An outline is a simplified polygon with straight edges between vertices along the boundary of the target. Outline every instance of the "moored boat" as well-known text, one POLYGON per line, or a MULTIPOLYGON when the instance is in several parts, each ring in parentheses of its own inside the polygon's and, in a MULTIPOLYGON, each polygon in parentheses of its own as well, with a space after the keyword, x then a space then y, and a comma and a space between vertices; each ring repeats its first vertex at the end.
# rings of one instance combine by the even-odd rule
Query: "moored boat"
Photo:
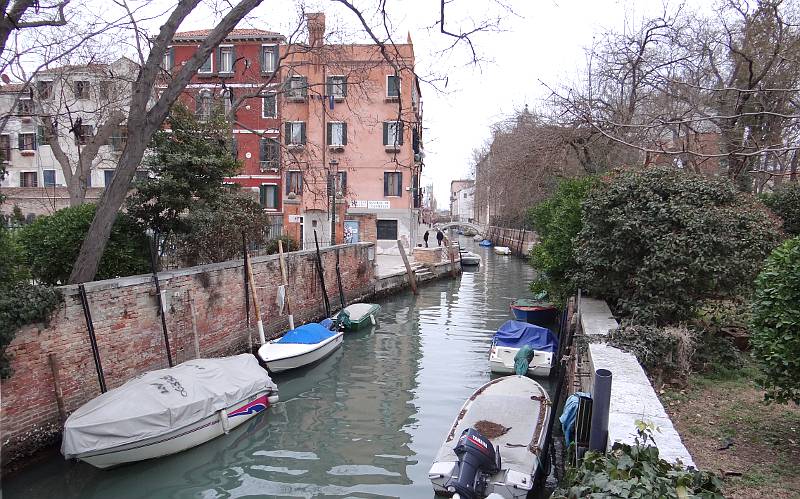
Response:
POLYGON ((515 357, 522 348, 526 346, 532 350, 532 357, 528 363, 527 375, 545 377, 550 375, 558 345, 558 339, 549 329, 524 322, 516 321, 507 321, 498 330, 493 338, 489 358, 491 371, 497 373, 515 373, 515 357))
POLYGON ((550 400, 543 387, 530 378, 515 375, 492 380, 475 391, 463 405, 449 431, 428 473, 436 494, 452 495, 456 493, 464 497, 484 498, 493 493, 505 498, 524 498, 532 489, 540 470, 540 459, 551 410, 550 400))
POLYGON ((267 342, 258 349, 258 357, 265 363, 270 372, 280 372, 301 367, 323 359, 329 355, 342 344, 343 332, 330 330, 319 323, 309 323, 289 331, 281 337, 267 342))
POLYGON ((481 262, 481 257, 473 252, 465 251, 460 252, 461 265, 468 266, 472 265, 473 266, 479 265, 481 262))
POLYGON ((99 468, 107 468, 127 463, 169 455, 194 447, 230 431, 278 401, 278 388, 250 353, 224 358, 191 360, 171 368, 147 372, 93 399, 73 412, 65 423, 61 450, 66 458, 76 458, 99 468))
POLYGON ((483 247, 490 247, 492 246, 492 242, 491 241, 487 239, 482 239, 484 240, 480 241, 479 245, 483 247))
POLYGON ((484 238, 481 234, 477 234, 473 236, 473 241, 478 242, 482 241, 484 238))
POLYGON ((523 299, 516 299, 510 306, 513 314, 517 320, 533 324, 546 326, 551 324, 555 321, 558 314, 558 309, 551 303, 539 300, 523 299))
POLYGON ((357 303, 348 306, 334 316, 334 322, 338 322, 346 331, 354 331, 377 324, 377 315, 380 310, 380 306, 376 304, 362 303, 357 303))
POLYGON ((501 246, 495 246, 493 251, 497 254, 502 255, 511 255, 511 250, 509 247, 501 246))

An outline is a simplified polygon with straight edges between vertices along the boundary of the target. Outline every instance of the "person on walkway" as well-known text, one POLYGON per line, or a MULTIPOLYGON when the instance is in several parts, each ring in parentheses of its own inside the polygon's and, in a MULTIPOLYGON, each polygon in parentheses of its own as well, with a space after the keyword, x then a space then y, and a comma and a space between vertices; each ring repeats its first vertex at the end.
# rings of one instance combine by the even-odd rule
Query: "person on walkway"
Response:
POLYGON ((424 245, 427 249, 428 246, 429 232, 427 229, 423 235, 424 245))
POLYGON ((441 246, 444 238, 444 235, 442 231, 438 229, 436 237, 437 238, 438 246, 441 246))

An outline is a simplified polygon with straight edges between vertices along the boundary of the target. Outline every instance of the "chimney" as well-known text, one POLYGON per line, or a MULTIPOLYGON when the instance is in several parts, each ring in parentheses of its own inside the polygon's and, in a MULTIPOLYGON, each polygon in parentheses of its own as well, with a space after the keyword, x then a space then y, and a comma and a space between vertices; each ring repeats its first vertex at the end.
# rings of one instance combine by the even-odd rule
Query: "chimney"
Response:
POLYGON ((322 46, 325 32, 325 13, 308 13, 306 17, 309 35, 308 44, 312 47, 318 47, 322 46))

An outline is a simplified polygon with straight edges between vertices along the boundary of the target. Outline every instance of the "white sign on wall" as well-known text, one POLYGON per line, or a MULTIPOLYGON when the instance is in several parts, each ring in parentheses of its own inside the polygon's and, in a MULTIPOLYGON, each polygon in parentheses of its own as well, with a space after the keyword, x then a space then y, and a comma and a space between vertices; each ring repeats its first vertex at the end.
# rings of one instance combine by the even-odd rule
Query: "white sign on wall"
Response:
POLYGON ((300 223, 301 221, 302 216, 300 215, 290 215, 292 214, 288 215, 288 221, 291 223, 300 223))
POLYGON ((370 209, 390 209, 390 202, 387 200, 380 200, 376 201, 368 201, 367 204, 367 208, 370 209))
POLYGON ((350 205, 350 207, 355 208, 367 208, 367 201, 365 200, 351 200, 350 205))

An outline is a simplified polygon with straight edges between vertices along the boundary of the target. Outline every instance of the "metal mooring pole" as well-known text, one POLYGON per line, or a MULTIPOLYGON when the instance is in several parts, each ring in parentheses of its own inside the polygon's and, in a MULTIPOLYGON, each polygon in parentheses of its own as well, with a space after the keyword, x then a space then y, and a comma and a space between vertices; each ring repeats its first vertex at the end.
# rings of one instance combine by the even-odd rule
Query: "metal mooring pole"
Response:
POLYGON ((589 444, 589 449, 595 451, 605 453, 608 435, 608 426, 610 403, 612 376, 612 372, 606 369, 598 369, 595 373, 593 388, 593 397, 591 426, 589 444))
POLYGON ((78 289, 81 302, 87 326, 93 355, 99 382, 101 393, 105 393, 107 391, 97 343, 87 296, 85 290, 84 284, 79 284, 78 289))
POLYGON ((157 273, 156 258, 156 238, 154 237, 150 246, 151 260, 151 268, 156 289, 156 293, 159 309, 163 335, 164 337, 168 364, 170 368, 174 366, 169 342, 168 333, 165 317, 165 308, 162 298, 159 280, 157 273))

